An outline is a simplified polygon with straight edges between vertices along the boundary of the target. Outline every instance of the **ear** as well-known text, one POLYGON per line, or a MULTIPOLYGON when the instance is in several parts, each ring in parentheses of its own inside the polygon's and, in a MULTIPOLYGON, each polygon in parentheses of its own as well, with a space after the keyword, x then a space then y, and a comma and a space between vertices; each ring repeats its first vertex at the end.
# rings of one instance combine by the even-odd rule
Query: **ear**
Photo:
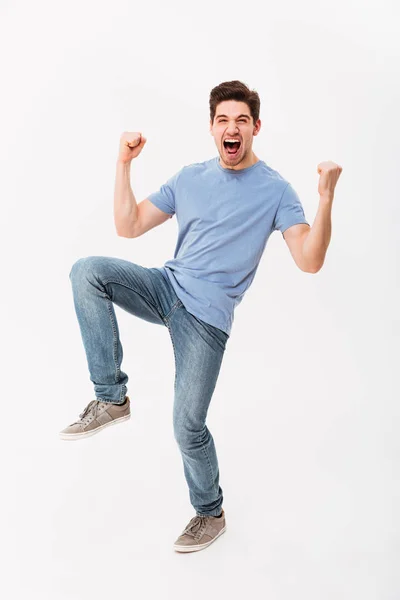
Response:
POLYGON ((261 121, 259 118, 258 120, 254 126, 253 135, 254 136, 258 135, 259 132, 261 128, 261 121))

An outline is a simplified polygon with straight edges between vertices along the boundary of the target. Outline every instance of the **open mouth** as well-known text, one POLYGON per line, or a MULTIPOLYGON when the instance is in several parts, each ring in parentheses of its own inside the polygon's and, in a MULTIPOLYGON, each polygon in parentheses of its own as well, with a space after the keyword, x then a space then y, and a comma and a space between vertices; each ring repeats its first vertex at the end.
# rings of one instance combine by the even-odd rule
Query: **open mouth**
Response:
POLYGON ((223 143, 225 151, 225 153, 231 157, 235 157, 239 152, 241 145, 241 144, 240 140, 237 140, 226 138, 223 143))

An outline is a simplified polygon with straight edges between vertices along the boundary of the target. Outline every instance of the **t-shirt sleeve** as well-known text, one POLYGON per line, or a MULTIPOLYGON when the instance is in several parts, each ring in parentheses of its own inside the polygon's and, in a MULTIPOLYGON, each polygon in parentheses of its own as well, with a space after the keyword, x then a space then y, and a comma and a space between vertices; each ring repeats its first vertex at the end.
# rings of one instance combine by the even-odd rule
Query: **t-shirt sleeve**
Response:
POLYGON ((171 215, 171 218, 175 213, 175 209, 176 187, 177 181, 181 172, 181 169, 171 177, 163 184, 161 186, 159 190, 150 194, 147 198, 157 207, 164 212, 171 215))
POLYGON ((289 182, 282 195, 274 221, 274 230, 281 230, 282 236, 285 230, 294 225, 303 223, 309 225, 309 224, 305 217, 303 206, 297 193, 289 182))

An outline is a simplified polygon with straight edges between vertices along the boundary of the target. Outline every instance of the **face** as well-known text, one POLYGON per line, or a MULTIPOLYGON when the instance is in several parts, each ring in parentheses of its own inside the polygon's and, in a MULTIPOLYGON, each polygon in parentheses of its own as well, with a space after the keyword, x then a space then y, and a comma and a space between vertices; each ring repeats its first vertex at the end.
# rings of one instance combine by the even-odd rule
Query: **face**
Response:
POLYGON ((252 160, 256 158, 252 150, 253 136, 257 135, 261 126, 260 118, 255 125, 248 106, 246 103, 233 100, 220 102, 217 106, 213 122, 210 121, 210 131, 214 138, 220 157, 221 163, 224 168, 239 169, 245 168, 257 161, 252 160), (239 148, 237 143, 230 145, 225 142, 230 139, 240 142, 239 148))

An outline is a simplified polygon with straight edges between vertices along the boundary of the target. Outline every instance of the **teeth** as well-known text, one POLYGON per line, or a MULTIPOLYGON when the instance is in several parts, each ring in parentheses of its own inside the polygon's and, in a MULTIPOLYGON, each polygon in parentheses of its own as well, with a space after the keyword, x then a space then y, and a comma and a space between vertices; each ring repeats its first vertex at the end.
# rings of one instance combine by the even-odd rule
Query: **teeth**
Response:
POLYGON ((225 141, 230 142, 239 142, 241 141, 237 139, 227 138, 226 137, 225 141))

